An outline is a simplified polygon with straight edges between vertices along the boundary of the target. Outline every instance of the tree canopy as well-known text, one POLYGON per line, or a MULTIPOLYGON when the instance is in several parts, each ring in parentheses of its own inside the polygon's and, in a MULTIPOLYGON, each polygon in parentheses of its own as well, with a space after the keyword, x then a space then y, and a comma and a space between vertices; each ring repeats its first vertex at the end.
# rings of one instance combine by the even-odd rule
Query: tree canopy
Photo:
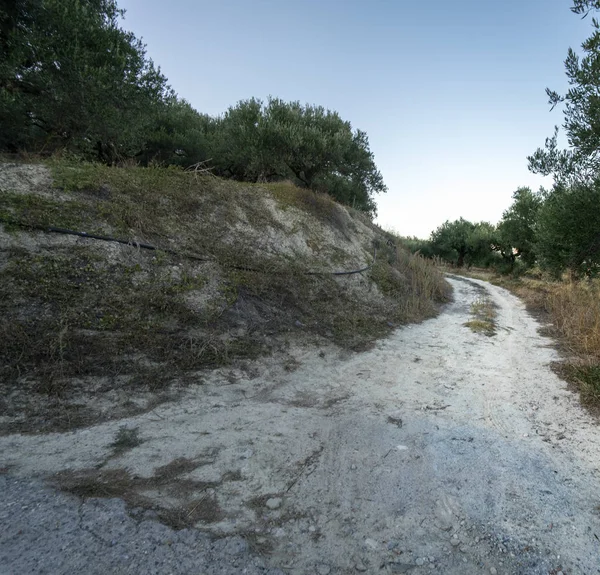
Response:
POLYGON ((521 187, 513 193, 513 203, 504 213, 498 227, 498 249, 505 258, 510 258, 513 262, 518 255, 526 264, 531 265, 535 263, 536 223, 539 210, 542 203, 542 196, 532 193, 531 188, 521 187))
POLYGON ((187 166, 208 160, 216 175, 254 182, 288 179, 317 192, 326 192, 341 202, 373 215, 375 211, 374 194, 387 191, 382 176, 375 164, 366 133, 355 129, 336 112, 324 108, 271 98, 265 103, 257 99, 244 100, 231 107, 220 117, 210 117, 200 113, 173 92, 162 73, 147 56, 144 44, 120 25, 124 12, 118 8, 116 0, 14 0, 0 6, 0 151, 51 152, 58 149, 69 149, 87 159, 94 159, 109 164, 132 158, 143 164, 155 163, 187 166))
POLYGON ((216 119, 211 151, 215 167, 220 174, 242 180, 259 181, 270 181, 280 179, 290 179, 296 183, 314 190, 328 193, 341 202, 372 214, 376 208, 372 196, 387 189, 377 168, 365 133, 359 130, 353 131, 350 123, 341 119, 337 113, 318 106, 303 105, 298 102, 287 103, 277 98, 269 98, 266 103, 256 99, 243 101, 229 108, 222 118, 216 119))
MULTIPOLYGON (((600 169, 600 23, 594 18, 592 22, 593 34, 583 42, 581 56, 570 47, 565 62, 565 67, 569 88, 565 94, 561 94, 547 87, 546 91, 551 109, 562 104, 564 117, 563 127, 570 147, 565 150, 559 149, 557 140, 559 131, 557 126, 553 135, 546 140, 544 148, 539 148, 528 158, 530 171, 544 175, 551 175, 559 182, 569 182, 579 180, 592 181, 600 169)), ((571 11, 585 16, 591 11, 600 9, 600 0, 575 0, 571 11)))

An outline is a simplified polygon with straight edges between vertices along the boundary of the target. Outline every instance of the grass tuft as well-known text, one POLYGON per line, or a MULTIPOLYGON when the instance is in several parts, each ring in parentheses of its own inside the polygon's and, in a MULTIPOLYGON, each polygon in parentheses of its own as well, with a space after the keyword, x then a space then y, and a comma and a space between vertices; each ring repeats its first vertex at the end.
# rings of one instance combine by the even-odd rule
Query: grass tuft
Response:
POLYGON ((113 442, 110 446, 113 450, 113 456, 118 456, 140 445, 142 441, 139 436, 139 428, 128 428, 122 425, 119 429, 113 442))

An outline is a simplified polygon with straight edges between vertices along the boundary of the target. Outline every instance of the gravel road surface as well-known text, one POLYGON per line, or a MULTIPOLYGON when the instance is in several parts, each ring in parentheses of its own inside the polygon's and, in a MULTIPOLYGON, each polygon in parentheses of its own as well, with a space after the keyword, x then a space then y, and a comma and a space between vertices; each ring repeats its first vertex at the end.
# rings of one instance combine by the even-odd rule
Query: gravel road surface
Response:
POLYGON ((550 363, 559 358, 552 341, 538 334, 539 325, 526 311, 521 301, 502 289, 480 281, 451 278, 455 299, 437 318, 401 329, 366 353, 343 352, 325 343, 321 348, 291 343, 279 356, 203 375, 178 400, 141 415, 71 433, 0 436, 0 574, 140 573, 257 574, 320 574, 387 573, 591 575, 600 573, 600 426, 579 406, 577 398, 550 369, 550 363), (497 306, 497 334, 489 337, 466 328, 472 303, 486 296, 497 306), (122 426, 135 431, 140 443, 116 455, 111 446, 122 426), (173 513, 190 527, 176 530, 164 523, 173 513))

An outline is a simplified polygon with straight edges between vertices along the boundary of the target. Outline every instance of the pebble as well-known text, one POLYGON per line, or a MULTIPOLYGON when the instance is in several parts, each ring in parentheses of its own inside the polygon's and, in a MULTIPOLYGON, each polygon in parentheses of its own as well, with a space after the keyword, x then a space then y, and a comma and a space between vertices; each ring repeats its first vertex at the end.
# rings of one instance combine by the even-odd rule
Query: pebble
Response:
POLYGON ((456 539, 452 539, 450 542, 452 546, 456 547, 456 546, 460 545, 460 540, 456 539))
POLYGON ((266 507, 272 510, 278 509, 281 506, 282 502, 282 498, 269 498, 266 502, 266 507))
POLYGON ((466 552, 467 551, 467 547, 463 545, 463 546, 460 547, 460 551, 462 552, 466 552))
POLYGON ((417 558, 415 562, 416 565, 419 566, 423 566, 425 562, 426 561, 422 558, 417 558))
POLYGON ((369 538, 366 538, 364 542, 366 546, 374 550, 377 550, 379 546, 378 547, 378 543, 374 540, 369 538))
POLYGON ((317 566, 317 573, 320 575, 329 575, 330 571, 331 573, 331 568, 327 565, 322 564, 322 565, 317 566))
POLYGON ((495 567, 491 567, 490 570, 490 574, 493 575, 497 575, 498 572, 496 568, 495 567))
POLYGON ((357 562, 355 565, 355 569, 360 572, 365 572, 367 571, 367 567, 361 562, 357 562))

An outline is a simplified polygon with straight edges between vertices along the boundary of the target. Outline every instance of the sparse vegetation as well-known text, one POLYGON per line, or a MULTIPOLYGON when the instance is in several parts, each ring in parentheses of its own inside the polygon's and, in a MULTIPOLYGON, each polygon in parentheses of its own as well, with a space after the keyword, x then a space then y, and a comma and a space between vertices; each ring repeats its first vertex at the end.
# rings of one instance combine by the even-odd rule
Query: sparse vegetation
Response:
MULTIPOLYGON (((439 272, 427 261, 402 249, 395 237, 379 229, 358 212, 345 209, 327 197, 290 184, 249 185, 186 172, 173 168, 112 168, 104 165, 55 160, 50 163, 55 189, 8 189, 0 197, 0 211, 7 240, 0 269, 0 348, 2 385, 14 423, 5 429, 25 431, 74 428, 105 418, 140 412, 172 397, 179 387, 197 379, 200 370, 222 366, 278 350, 287 337, 326 338, 347 349, 364 349, 395 326, 429 317, 448 296, 448 288, 439 272), (92 232, 131 241, 131 246, 40 231, 57 223, 59 227, 92 232), (103 412, 89 399, 116 394, 119 405, 103 412), (376 261, 363 274, 335 277, 331 271, 359 269, 371 263, 376 252, 376 261), (135 242, 151 243, 157 250, 138 249, 135 242)), ((20 170, 19 165, 5 165, 2 170, 20 170)))

